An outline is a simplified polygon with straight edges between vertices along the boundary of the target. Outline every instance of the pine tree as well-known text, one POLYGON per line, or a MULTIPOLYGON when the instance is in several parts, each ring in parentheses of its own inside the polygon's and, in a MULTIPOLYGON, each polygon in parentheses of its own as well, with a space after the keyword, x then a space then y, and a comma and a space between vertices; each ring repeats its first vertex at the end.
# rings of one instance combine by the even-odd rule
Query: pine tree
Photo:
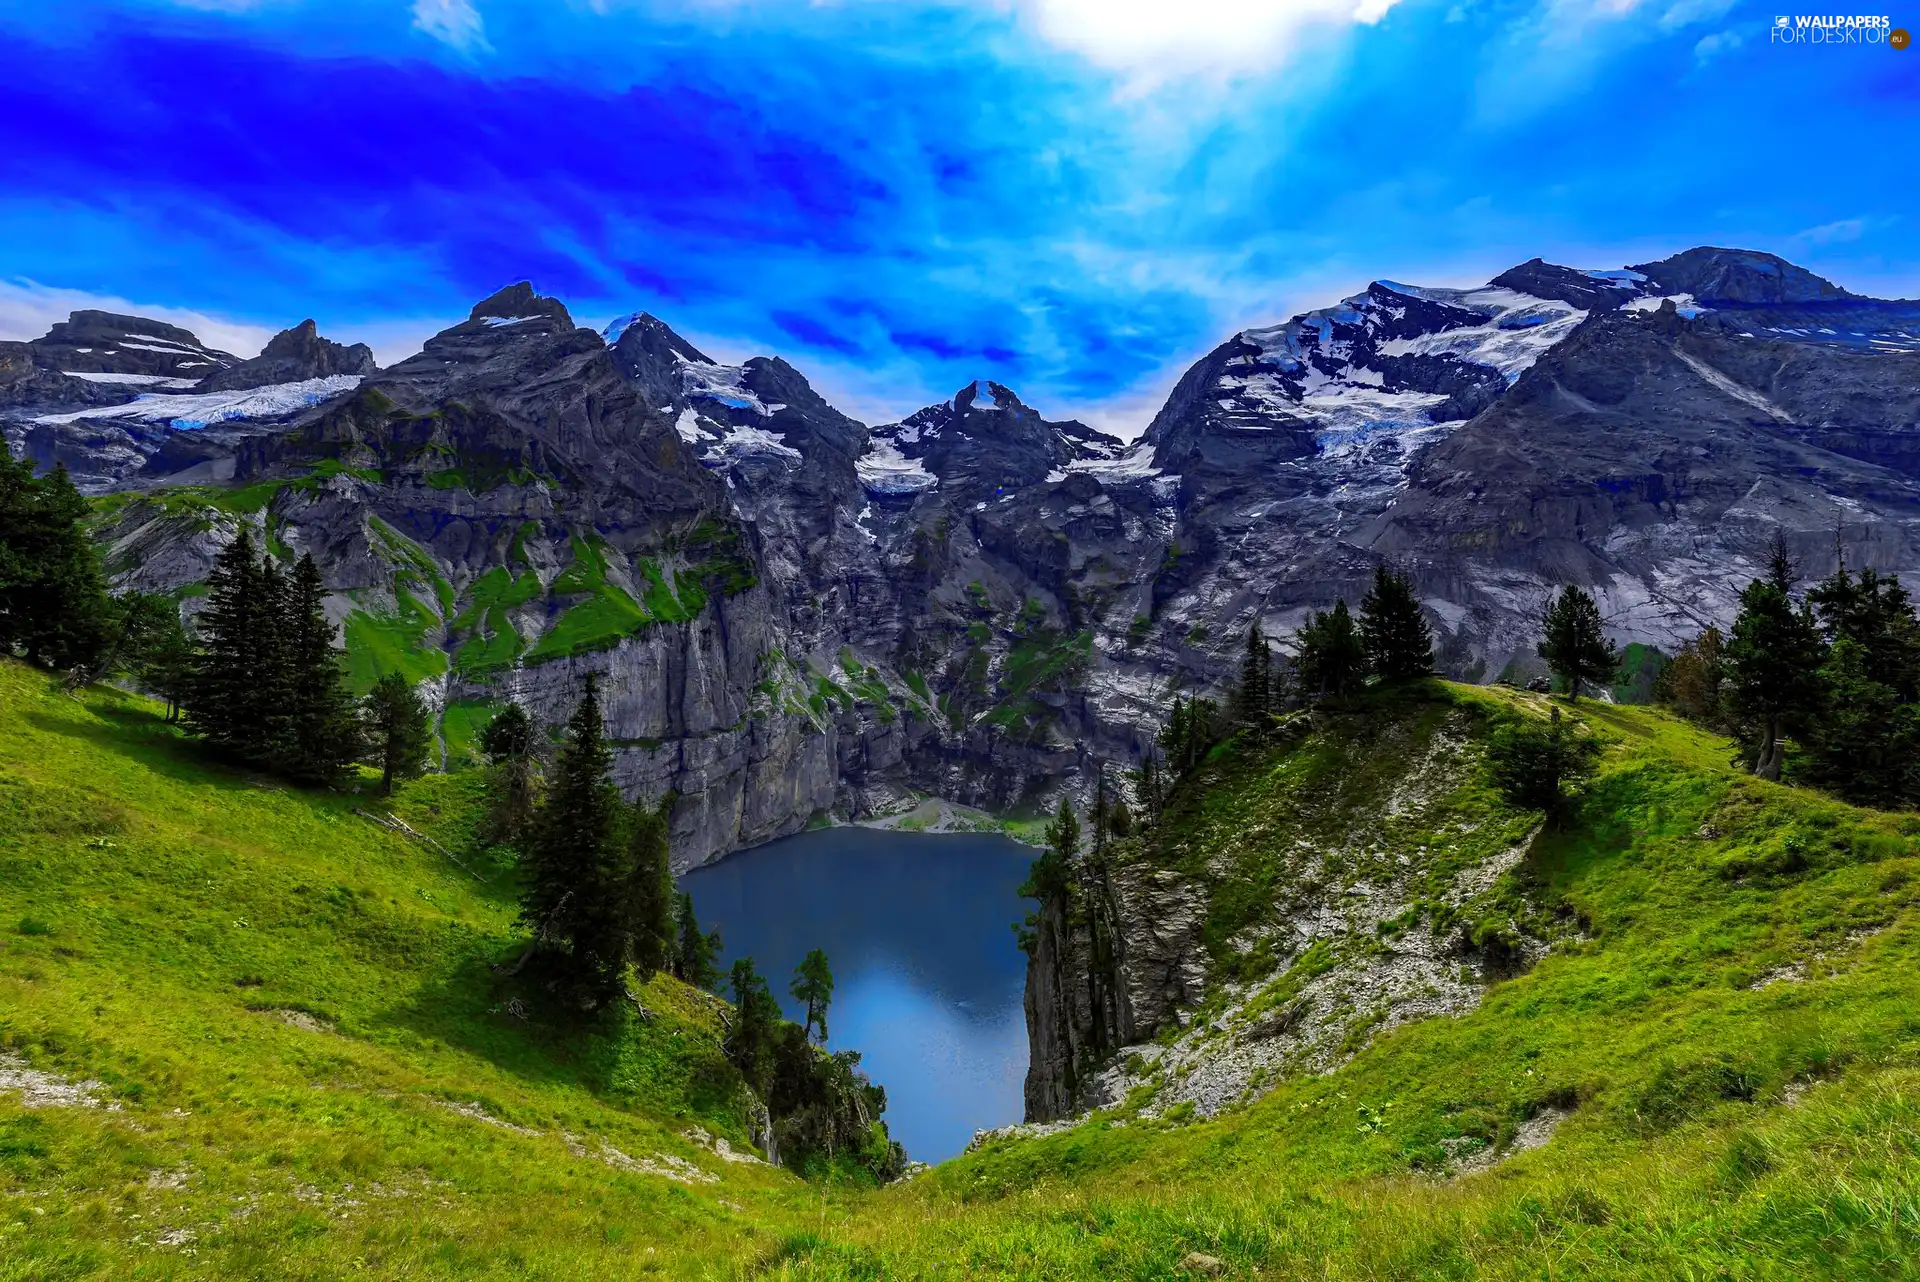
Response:
POLYGON ((1312 613, 1299 635, 1298 667, 1303 688, 1316 696, 1341 697, 1359 688, 1365 675, 1366 656, 1363 642, 1344 601, 1338 601, 1331 611, 1312 613))
POLYGON ((828 1039, 827 1016, 836 982, 824 950, 813 948, 796 967, 789 991, 793 998, 805 1007, 803 1032, 811 1034, 817 1030, 817 1042, 824 1045, 828 1039))
POLYGON ((1567 686, 1570 701, 1577 703, 1583 684, 1610 684, 1618 668, 1619 659, 1614 646, 1604 637, 1599 609, 1593 597, 1579 587, 1570 585, 1548 604, 1543 621, 1543 637, 1536 648, 1540 657, 1546 660, 1551 671, 1567 686))
POLYGON ((519 704, 509 703, 496 714, 480 734, 480 747, 489 764, 487 841, 516 848, 522 846, 529 836, 538 803, 539 777, 535 752, 538 742, 533 720, 519 704))
POLYGON ((672 803, 671 794, 656 807, 634 806, 628 850, 630 956, 636 971, 642 979, 671 966, 676 947, 674 913, 676 890, 671 871, 668 814, 672 803))
POLYGON ((250 534, 244 527, 221 552, 209 577, 206 604, 195 619, 202 639, 200 662, 188 689, 187 725, 217 750, 235 757, 254 759, 260 745, 265 711, 261 697, 274 683, 263 660, 261 638, 265 627, 260 567, 256 563, 250 534))
POLYGON ((1263 728, 1267 726, 1272 709, 1273 681, 1271 651, 1257 618, 1248 630, 1246 646, 1234 695, 1234 714, 1236 723, 1246 727, 1263 728))
POLYGON ((1811 608, 1795 605, 1790 596, 1797 572, 1782 540, 1776 538, 1765 577, 1751 581, 1741 594, 1740 607, 1726 647, 1726 681, 1731 707, 1753 730, 1757 740, 1751 770, 1760 777, 1778 780, 1784 757, 1784 737, 1803 727, 1819 705, 1820 694, 1819 672, 1824 649, 1811 608))
POLYGON ((183 624, 176 607, 170 613, 169 619, 147 643, 134 666, 134 675, 139 687, 167 703, 167 723, 176 723, 190 692, 200 659, 195 643, 183 624))
POLYGON ((284 653, 288 724, 283 767, 290 778, 329 786, 340 783, 361 751, 361 730, 334 645, 337 629, 324 615, 324 587, 317 567, 310 554, 299 561, 288 591, 284 653))
POLYGON ((619 925, 626 915, 625 873, 621 832, 624 806, 610 778, 612 755, 605 738, 595 678, 588 676, 581 700, 570 717, 545 800, 536 819, 526 862, 528 878, 522 897, 521 918, 549 959, 558 987, 590 1009, 620 993, 630 939, 619 925))
POLYGON ((1920 802, 1920 705, 1902 701, 1896 688, 1875 678, 1868 648, 1844 634, 1832 646, 1819 672, 1821 701, 1803 728, 1806 778, 1856 804, 1895 808, 1920 802))
POLYGON ((1556 707, 1552 707, 1545 727, 1531 716, 1495 727, 1488 748, 1488 764, 1494 782, 1514 805, 1544 811, 1550 819, 1563 816, 1571 793, 1590 777, 1601 754, 1600 744, 1589 735, 1578 733, 1556 707))
POLYGON ((1432 630, 1424 615, 1407 576, 1390 570, 1384 563, 1376 566, 1374 583, 1361 604, 1360 631, 1370 670, 1384 681, 1398 681, 1425 676, 1433 672, 1434 662, 1432 630))
POLYGON ((4 444, 0 444, 0 655, 21 648, 29 662, 92 673, 110 641, 113 618, 94 549, 83 525, 89 509, 61 465, 44 477, 35 477, 30 461, 14 459, 4 444))
POLYGON ((1890 687, 1902 702, 1920 701, 1920 618, 1897 575, 1883 577, 1870 567, 1854 577, 1842 562, 1834 574, 1809 591, 1806 598, 1817 614, 1825 640, 1831 645, 1847 640, 1859 648, 1858 662, 1866 678, 1890 687))
POLYGON ((734 962, 730 974, 730 982, 735 1010, 726 1040, 726 1054, 747 1083, 764 1102, 770 1096, 773 1084, 775 1043, 780 1022, 779 1009, 764 978, 758 974, 751 958, 740 958, 734 962))
POLYGON ((697 919, 691 895, 682 891, 677 898, 678 943, 675 952, 674 975, 685 983, 704 990, 713 988, 718 979, 717 960, 724 945, 718 930, 703 932, 697 919))
POLYGON ((1883 578, 1871 567, 1854 577, 1842 561, 1835 573, 1808 592, 1808 603, 1815 608, 1828 649, 1819 671, 1818 703, 1802 728, 1807 778, 1858 804, 1892 807, 1920 801, 1920 652, 1920 620, 1897 576, 1883 578))
POLYGON ((380 790, 390 796, 397 781, 418 776, 425 768, 431 736, 427 710, 413 686, 400 673, 388 673, 380 678, 363 701, 361 714, 366 744, 373 760, 382 770, 380 790))

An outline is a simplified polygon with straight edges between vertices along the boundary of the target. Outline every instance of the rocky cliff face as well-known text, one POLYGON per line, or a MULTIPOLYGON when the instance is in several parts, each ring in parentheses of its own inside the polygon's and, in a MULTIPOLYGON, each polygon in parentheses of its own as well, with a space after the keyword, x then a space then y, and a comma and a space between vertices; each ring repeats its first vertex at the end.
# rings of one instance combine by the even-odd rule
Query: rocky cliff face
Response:
POLYGON ((1250 621, 1283 638, 1307 610, 1357 595, 1381 558, 1406 566, 1434 617, 1448 670, 1472 678, 1528 669, 1535 613, 1550 587, 1577 581, 1597 591, 1618 639, 1664 645, 1731 611, 1731 590, 1777 528, 1819 573, 1841 535, 1854 565, 1920 571, 1920 305, 1863 299, 1769 255, 1703 248, 1633 268, 1587 272, 1533 260, 1465 291, 1379 281, 1336 305, 1232 336, 1188 371, 1139 443, 1044 417, 1003 384, 980 380, 898 422, 870 427, 839 413, 782 359, 717 363, 655 317, 636 313, 596 335, 524 282, 501 291, 390 370, 300 324, 245 361, 158 322, 83 311, 37 342, 0 348, 0 421, 11 445, 104 495, 100 527, 119 583, 191 594, 223 541, 246 522, 276 551, 313 551, 327 577, 357 683, 394 669, 425 682, 442 708, 445 749, 459 757, 485 707, 512 693, 556 719, 588 669, 621 692, 612 716, 623 779, 635 793, 676 790, 680 859, 691 863, 799 826, 821 810, 866 814, 921 791, 1006 810, 1082 785, 1094 761, 1133 762, 1171 692, 1224 680, 1250 621))

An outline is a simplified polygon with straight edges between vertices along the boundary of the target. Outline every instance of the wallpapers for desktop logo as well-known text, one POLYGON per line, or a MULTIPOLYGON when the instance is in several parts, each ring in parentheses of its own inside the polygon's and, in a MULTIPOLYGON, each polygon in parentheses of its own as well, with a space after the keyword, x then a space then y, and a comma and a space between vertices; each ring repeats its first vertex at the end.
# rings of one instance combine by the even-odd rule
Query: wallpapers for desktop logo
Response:
POLYGON ((1777 15, 1770 33, 1772 43, 1788 45, 1883 45, 1903 51, 1910 43, 1909 33, 1904 29, 1894 27, 1889 17, 1882 15, 1802 15, 1777 15))

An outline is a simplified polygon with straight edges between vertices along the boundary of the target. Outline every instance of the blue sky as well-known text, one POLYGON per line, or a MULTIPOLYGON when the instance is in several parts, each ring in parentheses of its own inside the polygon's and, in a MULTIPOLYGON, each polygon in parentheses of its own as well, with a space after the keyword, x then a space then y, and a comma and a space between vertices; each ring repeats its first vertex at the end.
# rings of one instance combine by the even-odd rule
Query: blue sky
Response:
POLYGON ((718 355, 783 354, 848 411, 874 422, 902 415, 979 375, 1005 381, 1046 414, 1137 430, 1184 367, 1235 329, 1329 302, 1375 278, 1467 285, 1534 255, 1582 266, 1616 266, 1707 242, 1771 249, 1863 292, 1917 296, 1920 50, 1772 45, 1773 10, 1712 0, 283 0, 0 0, 0 121, 0 337, 32 337, 52 315, 101 300, 184 321, 237 351, 306 316, 395 360, 500 285, 528 277, 588 323, 649 309, 718 355))

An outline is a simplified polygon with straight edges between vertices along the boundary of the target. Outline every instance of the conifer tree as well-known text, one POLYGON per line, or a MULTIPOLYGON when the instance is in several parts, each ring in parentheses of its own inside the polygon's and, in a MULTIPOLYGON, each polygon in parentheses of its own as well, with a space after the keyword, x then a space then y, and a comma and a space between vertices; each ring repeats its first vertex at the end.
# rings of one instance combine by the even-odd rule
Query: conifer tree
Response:
POLYGON ((704 990, 713 988, 719 977, 717 961, 723 946, 721 935, 717 930, 703 932, 697 919, 691 895, 682 891, 677 898, 677 913, 678 940, 675 952, 674 975, 685 983, 704 990))
POLYGON ((1366 672, 1366 656, 1363 642, 1344 601, 1338 601, 1330 611, 1312 613, 1299 635, 1298 668, 1303 689, 1317 696, 1340 697, 1359 688, 1366 672))
POLYGON ((1555 706, 1551 708, 1549 722, 1542 727, 1535 718, 1527 717, 1496 726, 1488 747, 1488 766, 1493 779, 1512 804, 1544 811, 1551 819, 1563 816, 1572 792, 1590 777, 1601 754, 1600 744, 1591 736, 1577 731, 1555 706))
POLYGON ((535 753, 538 741, 533 720, 521 706, 511 702, 494 715, 480 735, 480 747, 489 764, 487 840, 516 848, 522 846, 529 836, 538 801, 538 771, 535 753))
POLYGON ((35 477, 30 461, 15 458, 0 442, 0 655, 20 648, 29 662, 91 672, 109 643, 112 616, 96 555, 83 525, 89 508, 60 464, 45 476, 35 477))
POLYGON ((1783 540, 1776 538, 1765 577, 1751 581, 1741 594, 1740 605, 1726 648, 1726 682, 1732 708, 1752 728, 1756 741, 1751 770, 1760 777, 1778 780, 1784 757, 1784 737, 1803 726, 1819 704, 1819 667, 1824 656, 1820 635, 1811 609, 1790 599, 1796 572, 1783 540))
POLYGON ((266 668, 262 639, 266 626, 260 568, 256 562, 250 533, 244 527, 220 553, 208 581, 206 603, 196 619, 202 641, 199 666, 190 684, 187 712, 187 725, 217 750, 242 759, 256 759, 264 740, 264 695, 275 683, 266 668))
POLYGON ((427 710, 413 686, 400 673, 388 673, 380 678, 363 701, 362 712, 365 739, 372 760, 382 771, 380 787, 383 794, 390 795, 396 781, 418 776, 425 768, 431 737, 427 710))
POLYGON ((144 647, 134 667, 135 678, 141 688, 165 701, 167 705, 166 721, 170 724, 178 721, 184 704, 190 693, 199 662, 199 654, 192 638, 181 621, 178 609, 173 608, 166 621, 144 647))
POLYGON ((284 652, 288 731, 283 768, 292 779, 331 786, 340 782, 360 753, 360 728, 335 647, 336 628, 324 615, 324 588, 317 566, 309 553, 300 559, 288 590, 284 652))
POLYGON ((672 803, 671 794, 656 807, 633 806, 628 847, 629 913, 627 928, 630 934, 629 952, 636 971, 643 979, 672 965, 676 945, 674 915, 676 892, 670 866, 670 847, 667 817, 672 803))
POLYGON ((631 939, 621 926, 627 911, 622 824, 623 803, 609 776, 613 757, 606 742, 595 679, 590 675, 571 718, 529 844, 521 917, 547 955, 558 987, 590 1009, 619 994, 631 939))
POLYGON ((1432 632, 1412 588, 1411 579, 1380 564, 1376 566, 1374 581, 1361 606, 1360 631, 1370 670, 1383 681, 1398 681, 1429 675, 1434 667, 1432 632))
POLYGON ((1854 577, 1842 561, 1835 573, 1808 592, 1808 603, 1815 608, 1827 648, 1819 673, 1818 703, 1802 730, 1808 778, 1857 804, 1895 807, 1920 801, 1920 674, 1920 620, 1897 576, 1883 578, 1871 567, 1854 577))
POLYGON ((1237 723, 1245 727, 1264 728, 1273 709, 1273 666, 1270 648, 1257 618, 1249 628, 1238 681, 1234 693, 1234 716, 1237 723))
POLYGON ((261 684, 254 697, 259 719, 254 731, 257 741, 249 753, 251 759, 284 774, 297 754, 291 652, 294 627, 291 586, 275 559, 266 555, 260 566, 256 586, 259 596, 256 641, 261 684))
POLYGON ((1842 562, 1834 574, 1807 592, 1808 603, 1815 608, 1824 638, 1830 645, 1849 640, 1859 649, 1858 662, 1865 677, 1890 687, 1902 702, 1920 701, 1920 619, 1908 594, 1896 575, 1883 577, 1871 567, 1854 576, 1842 562))
POLYGON ((779 1009, 764 978, 759 975, 751 958, 741 958, 732 963, 730 982, 735 1010, 726 1040, 726 1054, 748 1084, 764 1102, 770 1096, 773 1084, 775 1047, 780 1021, 779 1009))
POLYGON ((804 1033, 813 1034, 817 1030, 816 1042, 823 1044, 828 1040, 827 1016, 835 986, 835 981, 826 953, 821 949, 815 948, 810 950, 796 967, 789 991, 793 998, 804 1005, 805 1015, 802 1027, 804 1033))
POLYGON ((1543 636, 1537 647, 1538 654, 1545 659, 1554 675, 1566 684, 1571 702, 1577 702, 1584 683, 1604 685, 1611 682, 1619 666, 1619 658, 1613 645, 1604 637, 1599 609, 1593 597, 1578 586, 1569 585, 1548 604, 1543 621, 1543 636))

